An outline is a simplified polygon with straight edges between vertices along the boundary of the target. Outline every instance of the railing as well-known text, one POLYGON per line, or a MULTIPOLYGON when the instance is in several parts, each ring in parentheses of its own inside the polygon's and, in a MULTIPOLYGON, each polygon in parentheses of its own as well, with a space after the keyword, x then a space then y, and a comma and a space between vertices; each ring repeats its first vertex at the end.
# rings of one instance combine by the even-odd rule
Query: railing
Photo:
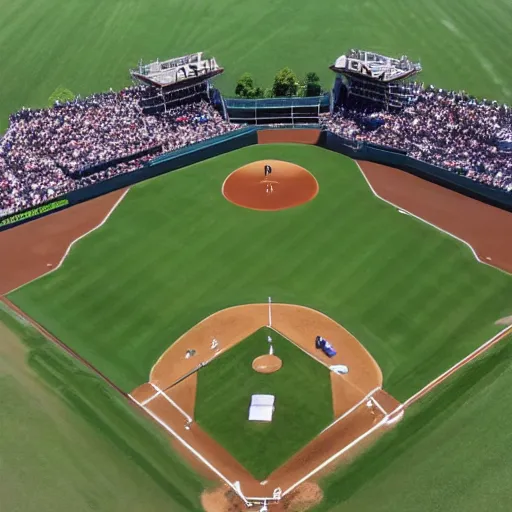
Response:
POLYGON ((299 97, 259 99, 225 98, 224 98, 227 109, 261 109, 284 108, 317 107, 329 107, 330 103, 330 95, 329 93, 322 96, 310 97, 299 97))

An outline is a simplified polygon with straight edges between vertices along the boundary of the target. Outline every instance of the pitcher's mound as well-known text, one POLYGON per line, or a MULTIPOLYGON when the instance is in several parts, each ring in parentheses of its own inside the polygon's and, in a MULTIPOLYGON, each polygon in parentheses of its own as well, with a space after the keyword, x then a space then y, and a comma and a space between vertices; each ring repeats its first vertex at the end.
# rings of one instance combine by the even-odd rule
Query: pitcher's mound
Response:
POLYGON ((222 189, 222 193, 227 200, 239 206, 257 210, 280 210, 293 207, 310 201, 317 195, 319 188, 318 182, 310 172, 300 166, 287 162, 276 160, 263 160, 246 165, 232 172, 225 180, 222 189), (264 172, 265 165, 271 165, 272 171, 267 177, 264 172))
POLYGON ((282 362, 280 358, 274 355, 267 354, 258 357, 253 360, 252 367, 254 370, 260 373, 272 373, 278 371, 282 366, 282 362))

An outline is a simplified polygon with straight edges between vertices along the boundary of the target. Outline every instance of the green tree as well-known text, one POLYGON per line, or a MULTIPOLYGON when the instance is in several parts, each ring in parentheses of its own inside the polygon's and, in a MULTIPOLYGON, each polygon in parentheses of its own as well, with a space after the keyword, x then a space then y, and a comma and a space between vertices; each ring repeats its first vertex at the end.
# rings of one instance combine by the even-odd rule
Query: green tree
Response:
POLYGON ((264 92, 262 88, 258 86, 256 86, 253 91, 253 98, 261 98, 264 96, 264 92))
POLYGON ((314 96, 318 96, 322 94, 322 88, 320 83, 320 79, 316 72, 308 72, 305 77, 304 82, 305 87, 305 91, 304 95, 308 97, 314 96))
POLYGON ((68 89, 61 86, 58 86, 53 92, 50 96, 48 100, 48 107, 52 107, 58 102, 61 104, 71 101, 75 98, 75 94, 68 89))
POLYGON ((265 98, 273 98, 273 91, 271 87, 267 87, 264 91, 263 96, 265 98))
POLYGON ((286 67, 281 70, 275 75, 274 81, 272 89, 275 97, 288 96, 296 96, 298 90, 299 84, 296 75, 290 68, 286 67))
POLYGON ((236 85, 235 92, 236 96, 243 98, 258 98, 263 96, 263 91, 261 87, 255 86, 253 78, 250 73, 244 73, 238 80, 236 85))

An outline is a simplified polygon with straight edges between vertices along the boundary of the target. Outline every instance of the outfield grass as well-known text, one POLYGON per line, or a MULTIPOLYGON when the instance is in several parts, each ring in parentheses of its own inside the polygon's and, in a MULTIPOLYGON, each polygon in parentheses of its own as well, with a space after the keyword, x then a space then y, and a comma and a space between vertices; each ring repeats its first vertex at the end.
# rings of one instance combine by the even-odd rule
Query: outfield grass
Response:
POLYGON ((316 361, 300 349, 271 329, 262 328, 214 360, 198 372, 198 384, 194 417, 199 425, 230 452, 256 478, 262 480, 315 437, 334 419, 329 369, 316 361), (253 394, 271 394, 277 398, 272 423, 248 422, 249 405, 253 394), (274 374, 263 374, 255 372, 251 365, 254 359, 268 352, 267 335, 272 335, 275 353, 283 362, 282 368, 274 374))
POLYGON ((345 469, 341 469, 321 482, 326 500, 313 512, 394 512, 398 511, 417 512, 459 511, 472 512, 490 511, 503 512, 510 510, 512 467, 509 450, 512 440, 510 425, 512 418, 509 405, 512 400, 512 338, 509 338, 454 376, 433 393, 408 410, 402 423, 378 442, 375 446, 345 469))
POLYGON ((448 4, 440 0, 419 3, 415 0, 368 0, 364 2, 325 0, 320 4, 304 0, 260 0, 256 2, 225 0, 214 2, 167 0, 147 0, 143 2, 120 0, 88 1, 30 0, 0 0, 0 53, 2 57, 2 78, 0 89, 0 131, 7 127, 7 115, 23 106, 43 106, 56 87, 61 85, 83 95, 129 84, 128 68, 136 66, 140 58, 145 60, 178 56, 190 52, 204 50, 216 57, 226 70, 225 75, 217 82, 225 92, 233 94, 236 78, 249 70, 263 86, 268 86, 275 72, 287 64, 300 75, 312 70, 317 71, 326 87, 331 87, 333 75, 327 68, 341 54, 354 46, 398 56, 405 53, 414 59, 420 59, 424 69, 423 80, 447 88, 465 89, 477 95, 512 102, 512 68, 505 64, 511 41, 512 3, 508 0, 451 0, 448 4))
POLYGON ((348 328, 372 354, 383 370, 385 389, 402 401, 500 330, 495 321, 512 313, 512 276, 477 262, 465 245, 375 198, 352 160, 320 148, 295 145, 274 145, 249 147, 137 185, 129 193, 104 226, 76 244, 60 269, 8 295, 13 301, 127 391, 147 381, 151 366, 174 340, 209 314, 233 305, 265 301, 269 295, 277 301, 308 306, 321 311, 348 328), (219 192, 224 179, 232 170, 244 164, 267 158, 291 161, 312 171, 321 188, 315 200, 296 208, 275 212, 261 212, 240 208, 226 201, 219 192))
POLYGON ((169 440, 119 396, 84 368, 32 329, 20 324, 0 308, 0 508, 5 511, 36 512, 48 511, 105 512, 133 512, 146 510, 201 511, 199 496, 205 483, 182 462, 170 448, 169 440))

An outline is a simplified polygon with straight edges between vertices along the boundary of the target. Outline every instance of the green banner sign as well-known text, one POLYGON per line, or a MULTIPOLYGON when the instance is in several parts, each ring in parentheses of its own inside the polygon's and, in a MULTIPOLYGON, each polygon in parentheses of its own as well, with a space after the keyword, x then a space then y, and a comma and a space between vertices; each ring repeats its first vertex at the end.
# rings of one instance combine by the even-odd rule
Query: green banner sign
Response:
POLYGON ((13 215, 2 220, 0 220, 0 227, 20 222, 20 221, 35 217, 47 212, 69 205, 69 199, 63 199, 61 200, 55 201, 30 210, 13 215))

